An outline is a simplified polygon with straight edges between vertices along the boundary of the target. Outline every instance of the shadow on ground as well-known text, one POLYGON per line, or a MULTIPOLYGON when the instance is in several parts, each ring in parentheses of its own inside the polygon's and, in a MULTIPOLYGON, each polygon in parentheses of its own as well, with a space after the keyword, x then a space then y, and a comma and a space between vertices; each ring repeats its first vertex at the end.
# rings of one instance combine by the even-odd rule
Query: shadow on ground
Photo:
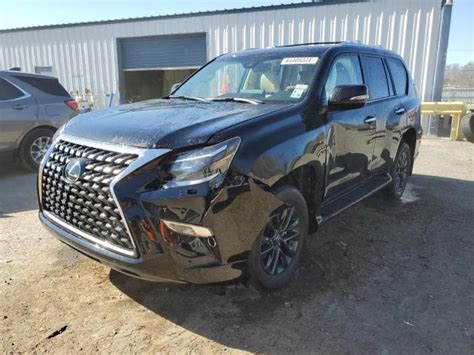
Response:
POLYGON ((402 200, 391 202, 378 193, 323 225, 318 232, 310 237, 302 264, 289 287, 271 294, 259 294, 239 284, 227 286, 166 285, 137 280, 113 271, 109 274, 111 282, 125 294, 151 311, 188 330, 229 347, 252 351, 289 352, 308 352, 317 351, 346 352, 355 349, 359 352, 405 352, 415 349, 421 352, 467 352, 474 343, 474 319, 471 310, 474 291, 474 271, 472 263, 473 242, 472 238, 474 182, 420 175, 414 175, 402 200))
POLYGON ((37 209, 36 184, 36 180, 37 174, 29 171, 22 167, 20 164, 9 161, 0 161, 0 218, 4 218, 13 213, 37 209))

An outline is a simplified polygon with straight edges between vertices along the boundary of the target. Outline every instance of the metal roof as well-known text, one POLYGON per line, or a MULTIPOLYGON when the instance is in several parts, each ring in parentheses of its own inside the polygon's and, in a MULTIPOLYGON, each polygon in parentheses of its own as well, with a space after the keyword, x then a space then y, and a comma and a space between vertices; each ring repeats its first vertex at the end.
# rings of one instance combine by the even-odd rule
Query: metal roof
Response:
POLYGON ((217 10, 191 12, 187 13, 174 14, 128 18, 108 20, 88 21, 82 22, 35 26, 6 29, 0 29, 0 33, 41 30, 46 30, 58 28, 73 27, 96 25, 102 25, 119 23, 136 22, 155 20, 202 16, 248 12, 275 10, 293 8, 309 7, 333 4, 337 4, 367 2, 371 0, 321 0, 318 2, 307 2, 283 4, 240 8, 236 8, 217 10))

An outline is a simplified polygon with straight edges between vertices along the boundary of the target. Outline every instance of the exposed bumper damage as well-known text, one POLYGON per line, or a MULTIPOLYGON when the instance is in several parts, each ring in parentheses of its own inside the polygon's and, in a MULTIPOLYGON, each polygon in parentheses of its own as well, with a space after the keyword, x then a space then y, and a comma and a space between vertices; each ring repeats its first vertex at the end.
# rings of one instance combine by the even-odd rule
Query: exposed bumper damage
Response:
POLYGON ((40 212, 40 218, 56 235, 59 239, 84 254, 116 270, 133 276, 152 281, 188 282, 193 283, 211 283, 227 281, 240 277, 244 269, 247 256, 259 233, 264 227, 269 217, 282 203, 270 192, 251 179, 235 173, 231 173, 220 190, 210 192, 206 184, 186 188, 166 189, 157 189, 149 171, 144 170, 126 178, 126 183, 122 184, 118 183, 115 191, 137 247, 137 258, 121 255, 89 242, 56 224, 40 212), (214 234, 209 238, 201 238, 176 233, 161 223, 161 219, 206 227, 214 234))

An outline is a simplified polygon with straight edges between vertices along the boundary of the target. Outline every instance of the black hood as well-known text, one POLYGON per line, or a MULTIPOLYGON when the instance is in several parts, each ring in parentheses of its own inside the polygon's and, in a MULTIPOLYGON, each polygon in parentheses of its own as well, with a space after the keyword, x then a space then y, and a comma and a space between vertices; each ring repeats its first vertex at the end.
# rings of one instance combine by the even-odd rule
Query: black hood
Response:
POLYGON ((173 149, 207 142, 211 136, 221 130, 242 122, 289 106, 289 104, 260 104, 256 105, 231 102, 201 102, 177 99, 160 99, 125 105, 80 115, 71 120, 64 128, 64 133, 73 136, 103 142, 145 148, 168 148, 173 149))

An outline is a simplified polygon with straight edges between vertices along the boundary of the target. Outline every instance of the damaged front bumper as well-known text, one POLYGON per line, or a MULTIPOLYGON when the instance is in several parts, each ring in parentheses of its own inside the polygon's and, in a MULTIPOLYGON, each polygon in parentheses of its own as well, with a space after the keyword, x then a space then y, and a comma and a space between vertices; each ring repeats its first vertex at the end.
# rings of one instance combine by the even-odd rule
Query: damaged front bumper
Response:
POLYGON ((210 190, 206 183, 197 186, 162 189, 157 188, 149 168, 145 167, 115 184, 115 193, 136 247, 135 256, 124 255, 87 239, 69 226, 45 211, 40 211, 40 220, 63 242, 84 254, 118 271, 132 276, 151 281, 205 283, 216 283, 239 278, 244 271, 247 257, 258 235, 262 231, 270 216, 282 203, 275 196, 251 179, 231 172, 221 188, 217 191, 210 190))

